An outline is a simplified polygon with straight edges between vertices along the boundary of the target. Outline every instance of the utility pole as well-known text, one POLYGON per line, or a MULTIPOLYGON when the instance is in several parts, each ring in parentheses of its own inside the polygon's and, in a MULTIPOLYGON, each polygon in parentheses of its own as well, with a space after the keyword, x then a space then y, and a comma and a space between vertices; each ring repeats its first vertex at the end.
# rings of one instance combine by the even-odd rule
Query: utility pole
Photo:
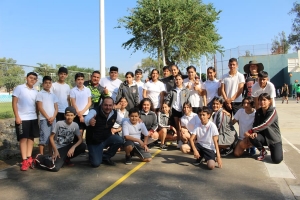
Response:
POLYGON ((104 0, 100 0, 100 14, 99 12, 100 18, 100 51, 100 68, 101 78, 105 77, 105 44, 105 26, 104 9, 104 0))

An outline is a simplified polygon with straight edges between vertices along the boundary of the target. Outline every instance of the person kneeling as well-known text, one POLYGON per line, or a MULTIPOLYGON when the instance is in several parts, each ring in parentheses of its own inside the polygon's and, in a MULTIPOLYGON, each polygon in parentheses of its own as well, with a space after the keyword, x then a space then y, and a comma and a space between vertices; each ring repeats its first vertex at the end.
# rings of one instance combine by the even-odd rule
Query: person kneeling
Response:
POLYGON ((194 157, 197 159, 194 165, 199 165, 204 159, 205 161, 206 159, 208 168, 212 170, 213 169, 215 168, 215 155, 217 156, 217 160, 219 168, 222 168, 222 162, 219 150, 218 141, 218 134, 219 136, 218 130, 215 124, 209 120, 210 116, 211 116, 211 112, 208 107, 204 107, 198 111, 198 115, 201 121, 201 125, 200 126, 195 128, 195 130, 190 134, 192 134, 189 140, 189 144, 185 144, 181 146, 184 150, 188 147, 183 147, 190 144, 192 149, 194 153, 194 157), (195 139, 197 139, 196 143, 195 139))
POLYGON ((137 108, 133 108, 129 110, 129 119, 125 119, 123 122, 122 126, 123 134, 124 138, 126 141, 124 145, 124 149, 126 154, 125 159, 125 164, 132 164, 131 158, 132 154, 137 156, 144 162, 150 162, 152 158, 148 148, 147 146, 148 140, 148 131, 144 123, 139 123, 140 118, 139 114, 139 110, 137 108), (145 135, 144 136, 144 141, 141 140, 141 134, 145 135))
POLYGON ((86 146, 82 141, 83 141, 79 128, 78 124, 73 121, 76 115, 76 111, 75 108, 70 106, 65 109, 65 120, 57 122, 55 127, 53 131, 50 136, 50 142, 54 152, 52 156, 39 154, 35 157, 34 163, 44 169, 48 169, 48 170, 56 172, 60 170, 60 169, 64 164, 69 166, 73 165, 70 160, 71 159, 85 152, 86 146), (75 134, 78 138, 78 141, 74 144, 72 143, 75 134))

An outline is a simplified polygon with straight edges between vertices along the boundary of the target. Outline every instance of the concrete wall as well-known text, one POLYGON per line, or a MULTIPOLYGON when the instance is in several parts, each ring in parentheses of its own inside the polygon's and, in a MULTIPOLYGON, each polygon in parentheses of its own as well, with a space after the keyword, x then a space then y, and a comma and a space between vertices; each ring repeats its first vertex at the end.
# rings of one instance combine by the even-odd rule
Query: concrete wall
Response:
POLYGON ((298 54, 296 53, 292 53, 290 54, 282 54, 272 55, 252 56, 248 57, 242 56, 238 58, 239 70, 239 72, 244 73, 243 67, 247 64, 252 60, 256 60, 258 62, 263 63, 264 67, 264 71, 267 71, 269 75, 271 82, 275 85, 276 89, 282 87, 285 82, 289 85, 290 93, 291 95, 292 85, 296 79, 300 81, 300 72, 294 72, 292 73, 292 77, 289 76, 288 69, 288 59, 291 58, 298 58, 298 54))

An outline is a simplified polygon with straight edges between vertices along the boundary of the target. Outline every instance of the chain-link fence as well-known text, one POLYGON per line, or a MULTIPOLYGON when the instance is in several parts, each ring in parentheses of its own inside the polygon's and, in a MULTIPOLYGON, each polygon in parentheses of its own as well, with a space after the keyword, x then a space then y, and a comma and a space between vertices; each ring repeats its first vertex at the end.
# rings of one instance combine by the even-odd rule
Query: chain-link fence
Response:
POLYGON ((222 75, 228 72, 228 62, 230 58, 237 58, 237 60, 240 56, 251 57, 253 58, 251 59, 255 59, 255 56, 262 55, 272 55, 271 50, 272 45, 270 44, 260 44, 256 45, 251 45, 239 46, 235 48, 225 50, 223 53, 219 53, 215 54, 215 56, 211 58, 209 62, 214 66, 216 66, 217 70, 217 77, 221 79, 222 75))
MULTIPOLYGON (((12 109, 12 93, 14 88, 18 85, 26 83, 26 77, 27 73, 32 72, 36 72, 38 75, 38 81, 34 86, 35 90, 36 88, 39 92, 42 88, 42 80, 43 76, 51 76, 53 83, 59 79, 57 74, 58 68, 46 67, 38 67, 34 66, 11 63, 0 62, 0 77, 2 77, 0 80, 0 119, 14 117, 12 109)), ((68 70, 68 76, 66 81, 70 86, 71 88, 75 86, 75 74, 81 71, 68 70)), ((85 75, 85 80, 89 80, 93 70, 90 70, 90 72, 81 72, 85 75)))

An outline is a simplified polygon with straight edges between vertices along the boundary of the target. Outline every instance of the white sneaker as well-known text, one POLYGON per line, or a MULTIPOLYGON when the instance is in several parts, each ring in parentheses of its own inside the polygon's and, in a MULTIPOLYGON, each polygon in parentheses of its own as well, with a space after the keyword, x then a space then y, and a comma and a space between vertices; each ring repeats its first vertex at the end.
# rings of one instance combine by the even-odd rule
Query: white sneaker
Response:
POLYGON ((156 141, 158 139, 154 139, 150 137, 148 139, 148 144, 150 144, 156 141))
POLYGON ((180 149, 183 143, 181 140, 180 140, 177 145, 177 148, 180 149))

